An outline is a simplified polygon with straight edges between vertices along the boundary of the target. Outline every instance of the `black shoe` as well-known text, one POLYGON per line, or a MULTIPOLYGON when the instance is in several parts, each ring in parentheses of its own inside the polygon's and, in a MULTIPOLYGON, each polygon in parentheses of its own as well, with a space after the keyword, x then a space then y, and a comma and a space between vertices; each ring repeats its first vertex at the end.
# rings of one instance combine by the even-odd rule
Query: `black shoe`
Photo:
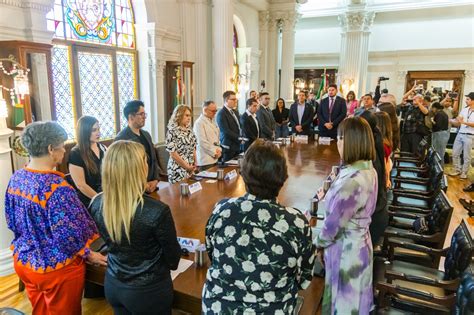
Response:
POLYGON ((464 192, 474 192, 474 183, 470 184, 469 186, 467 186, 464 188, 463 189, 464 192))

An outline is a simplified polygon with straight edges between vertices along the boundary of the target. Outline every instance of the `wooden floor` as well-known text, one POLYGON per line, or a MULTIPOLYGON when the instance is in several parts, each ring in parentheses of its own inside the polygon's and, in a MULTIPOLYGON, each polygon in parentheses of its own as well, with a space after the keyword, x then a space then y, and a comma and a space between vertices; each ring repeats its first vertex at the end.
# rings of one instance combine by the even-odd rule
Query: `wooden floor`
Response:
MULTIPOLYGON (((462 191, 462 188, 474 181, 474 171, 471 170, 470 175, 468 180, 461 180, 458 178, 453 178, 448 176, 448 196, 454 207, 454 211, 448 232, 445 247, 449 246, 450 239, 452 234, 463 218, 468 218, 467 213, 459 202, 459 198, 465 198, 469 199, 474 198, 474 193, 466 193, 462 191)), ((15 274, 4 277, 0 277, 0 307, 10 307, 15 308, 28 314, 31 314, 31 306, 25 292, 19 293, 18 290, 18 278, 15 274)), ((83 299, 83 314, 89 314, 100 315, 113 314, 112 310, 105 300, 106 299, 83 299)), ((450 165, 446 165, 445 172, 447 175, 451 170, 450 165)))

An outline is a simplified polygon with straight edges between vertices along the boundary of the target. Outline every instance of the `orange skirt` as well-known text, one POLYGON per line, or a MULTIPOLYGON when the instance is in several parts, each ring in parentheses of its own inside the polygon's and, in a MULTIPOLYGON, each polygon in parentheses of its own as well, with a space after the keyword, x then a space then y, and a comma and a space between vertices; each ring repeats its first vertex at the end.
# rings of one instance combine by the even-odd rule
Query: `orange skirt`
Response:
POLYGON ((81 304, 84 287, 85 277, 85 263, 81 257, 77 257, 72 263, 60 269, 51 272, 43 273, 37 273, 30 269, 15 261, 15 271, 25 285, 26 291, 33 308, 33 315, 50 315, 62 314, 81 315, 81 304))

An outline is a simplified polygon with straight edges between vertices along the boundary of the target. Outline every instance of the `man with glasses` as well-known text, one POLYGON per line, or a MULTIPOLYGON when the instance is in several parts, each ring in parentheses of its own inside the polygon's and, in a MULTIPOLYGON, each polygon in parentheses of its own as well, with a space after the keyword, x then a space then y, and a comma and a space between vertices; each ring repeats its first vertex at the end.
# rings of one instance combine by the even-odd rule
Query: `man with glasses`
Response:
POLYGON ((273 140, 275 136, 276 123, 274 119, 273 114, 270 108, 269 109, 270 97, 267 92, 262 92, 260 95, 260 105, 261 105, 256 114, 257 116, 258 122, 260 129, 260 137, 269 140, 273 140))
POLYGON ((202 105, 202 113, 199 118, 195 122, 193 130, 197 140, 197 166, 202 170, 206 169, 216 164, 222 154, 222 150, 220 146, 219 139, 220 130, 214 118, 215 118, 217 111, 217 106, 212 100, 205 100, 202 105))
POLYGON ((148 132, 142 129, 144 126, 147 115, 144 108, 144 103, 139 100, 132 100, 127 103, 124 108, 123 113, 128 122, 128 126, 120 131, 115 138, 114 141, 123 140, 128 140, 140 143, 144 146, 147 155, 148 171, 146 192, 151 193, 157 189, 159 174, 158 158, 157 158, 151 136, 148 132))
POLYGON ((225 162, 230 160, 237 156, 240 152, 240 141, 241 129, 239 121, 239 114, 236 110, 237 104, 237 100, 236 93, 232 91, 227 91, 223 93, 224 107, 218 111, 216 119, 218 125, 220 129, 220 143, 223 149, 223 161, 225 162))

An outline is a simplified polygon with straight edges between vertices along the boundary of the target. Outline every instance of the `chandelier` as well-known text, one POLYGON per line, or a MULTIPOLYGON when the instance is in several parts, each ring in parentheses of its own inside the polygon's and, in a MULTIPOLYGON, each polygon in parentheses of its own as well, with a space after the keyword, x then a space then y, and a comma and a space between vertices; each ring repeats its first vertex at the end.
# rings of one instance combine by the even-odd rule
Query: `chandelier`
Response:
POLYGON ((13 55, 11 55, 7 58, 0 58, 0 69, 4 74, 13 78, 13 87, 8 87, 0 83, 0 118, 4 118, 8 117, 7 103, 3 96, 3 91, 7 91, 10 95, 11 100, 13 105, 15 102, 15 95, 19 100, 23 100, 25 95, 29 95, 29 87, 28 74, 30 70, 22 65, 16 61, 13 55), (11 63, 11 69, 9 70, 5 68, 4 63, 11 63))

